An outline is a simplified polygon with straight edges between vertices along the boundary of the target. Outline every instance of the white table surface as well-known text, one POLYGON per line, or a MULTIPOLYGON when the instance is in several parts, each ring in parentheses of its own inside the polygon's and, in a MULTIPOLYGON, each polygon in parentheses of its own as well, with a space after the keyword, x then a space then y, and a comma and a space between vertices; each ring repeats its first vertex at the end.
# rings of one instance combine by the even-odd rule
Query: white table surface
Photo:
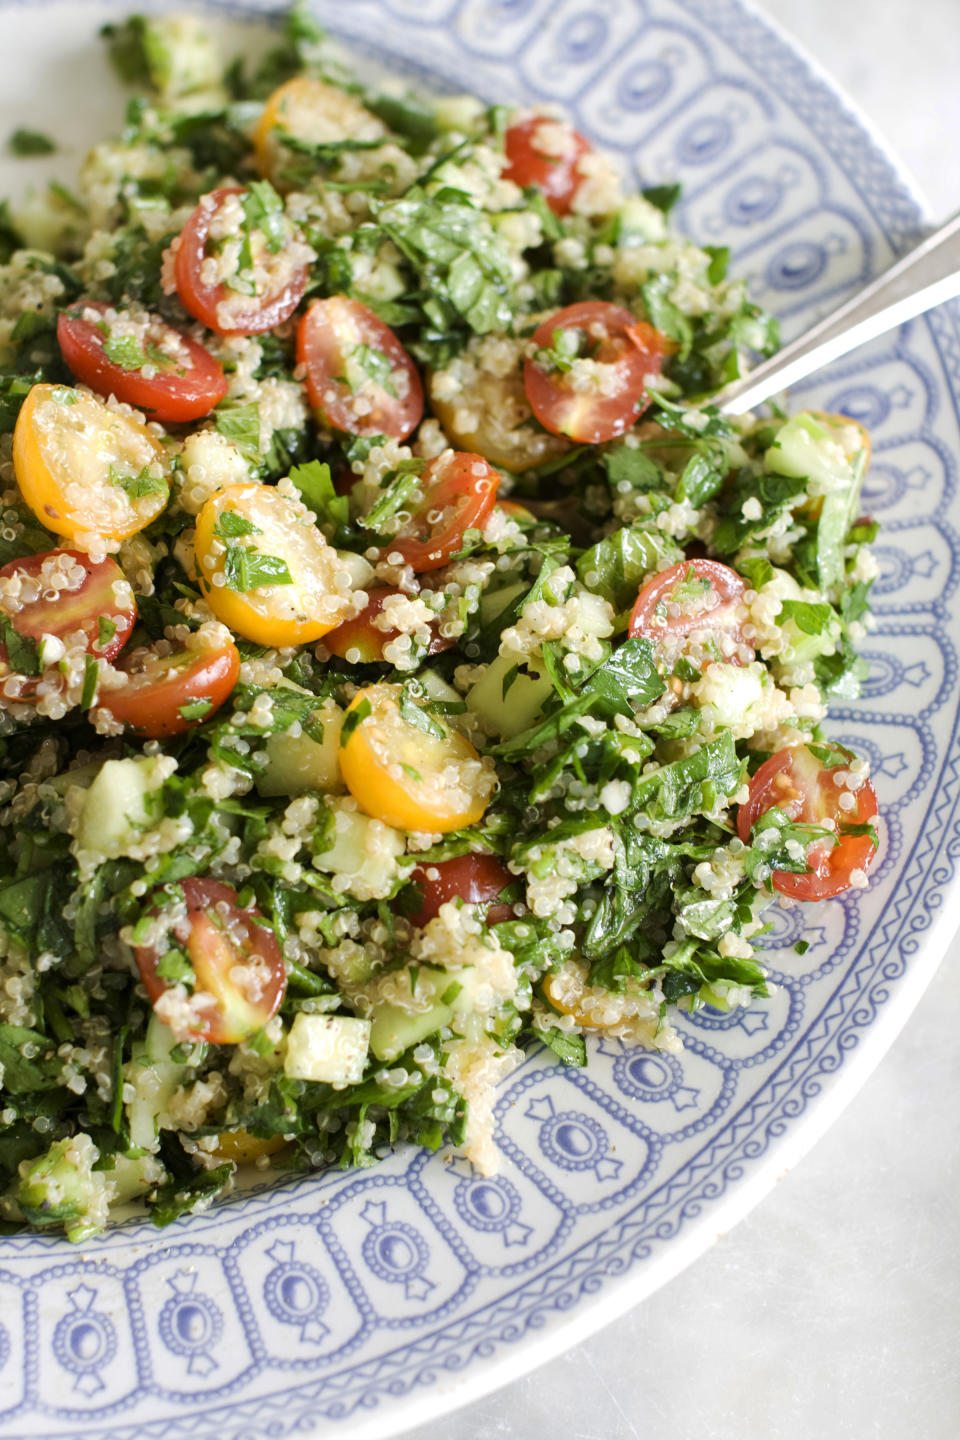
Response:
MULTIPOLYGON (((415 1440, 532 1440, 798 1440, 956 1440, 960 1433, 960 1202, 960 1062, 960 943, 956 943, 888 1056, 823 1140, 739 1226, 664 1289, 566 1355, 468 1408, 409 1433, 415 1440)), ((960 0, 758 0, 759 6, 793 35, 847 91, 912 172, 938 220, 960 207, 960 0)))

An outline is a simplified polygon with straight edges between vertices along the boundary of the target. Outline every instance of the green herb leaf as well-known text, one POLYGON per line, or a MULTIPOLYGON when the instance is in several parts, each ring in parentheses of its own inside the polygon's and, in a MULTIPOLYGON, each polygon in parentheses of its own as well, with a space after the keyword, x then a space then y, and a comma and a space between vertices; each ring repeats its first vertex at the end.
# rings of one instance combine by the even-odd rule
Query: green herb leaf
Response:
POLYGON ((530 1031, 536 1038, 549 1047, 564 1065, 578 1067, 586 1066, 587 1062, 586 1045, 583 1035, 569 1033, 555 1026, 545 1029, 533 1026, 530 1031))
POLYGON ((129 335, 115 335, 111 333, 105 339, 102 347, 104 358, 126 370, 141 370, 148 362, 148 357, 136 337, 129 335))
POLYGON ((42 673, 37 642, 32 638, 19 634, 8 616, 0 616, 0 637, 6 650, 8 664, 15 673, 25 676, 37 676, 42 673))
POLYGON ((50 155, 56 151, 57 146, 49 137, 42 133, 24 128, 18 128, 12 132, 7 141, 7 148, 14 155, 20 157, 32 157, 50 155))
POLYGON ((225 540, 235 539, 243 536, 262 533, 259 527, 247 518, 235 511, 225 510, 219 515, 214 526, 213 534, 218 538, 225 540))
POLYGON ((212 702, 208 699, 199 699, 184 704, 178 707, 178 712, 185 721, 192 722, 203 719, 213 709, 212 702))
POLYGON ((409 725, 434 738, 444 739, 447 732, 441 724, 430 715, 414 697, 413 690, 413 683, 408 681, 402 686, 399 699, 399 708, 402 719, 409 725))
POLYGON ((108 617, 101 615, 98 619, 98 645, 101 649, 105 648, 116 635, 117 627, 116 623, 108 617))
POLYGON ((259 412, 255 404, 242 405, 229 404, 219 406, 214 413, 218 432, 226 439, 236 446, 242 456, 252 464, 259 465, 261 460, 260 445, 261 432, 259 412))
POLYGON ((372 714, 372 705, 368 698, 364 698, 356 705, 347 711, 342 725, 340 737, 340 747, 344 746, 361 723, 372 714))
POLYGON ((263 554, 259 551, 235 545, 228 545, 223 570, 228 587, 240 593, 268 586, 293 584, 293 578, 286 562, 280 557, 263 554))
POLYGON ((283 201, 268 180, 250 181, 242 203, 248 229, 253 230, 258 229, 264 236, 268 250, 272 253, 278 253, 284 246, 287 240, 287 227, 283 201))
POLYGON ((329 464, 315 460, 291 469, 289 478, 299 491, 304 502, 317 515, 318 523, 326 523, 336 529, 347 526, 349 520, 349 497, 337 495, 332 480, 329 464))
POLYGON ((136 475, 122 474, 116 466, 111 464, 109 472, 110 482, 123 490, 132 501, 155 494, 167 493, 168 487, 167 481, 162 477, 155 476, 150 473, 150 466, 146 466, 136 475))

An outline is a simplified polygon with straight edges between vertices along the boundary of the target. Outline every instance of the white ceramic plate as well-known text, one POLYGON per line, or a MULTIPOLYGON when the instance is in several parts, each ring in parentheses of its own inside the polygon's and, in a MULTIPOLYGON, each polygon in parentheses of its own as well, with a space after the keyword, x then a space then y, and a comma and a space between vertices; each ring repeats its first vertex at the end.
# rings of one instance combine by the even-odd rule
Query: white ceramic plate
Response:
MULTIPOLYGON (((885 843, 869 890, 855 898, 781 915, 768 960, 780 989, 768 1003, 729 1017, 706 1014, 682 1023, 687 1048, 679 1061, 600 1042, 586 1072, 565 1072, 533 1054, 505 1087, 499 1105, 503 1173, 482 1181, 465 1162, 403 1150, 370 1172, 312 1177, 236 1199, 162 1233, 137 1220, 78 1250, 55 1238, 31 1236, 0 1241, 0 1430, 13 1437, 240 1437, 349 1429, 352 1436, 391 1435, 512 1377, 634 1305, 744 1213, 837 1113, 885 1050, 928 980, 954 927, 943 913, 957 852, 957 645, 960 620, 949 612, 959 554, 954 532, 960 350, 956 314, 944 310, 846 361, 796 398, 864 419, 875 439, 865 505, 883 524, 869 683, 861 704, 836 716, 834 734, 870 754, 885 819, 885 843), (801 959, 792 949, 805 919, 811 948, 801 959)), ((646 181, 684 180, 681 224, 704 242, 730 244, 736 267, 793 334, 905 249, 922 223, 917 203, 877 143, 820 77, 759 19, 734 0, 367 0, 339 5, 320 3, 323 20, 363 55, 436 85, 473 89, 493 99, 558 100, 572 109, 580 129, 624 157, 646 181)), ((52 174, 115 125, 121 98, 93 38, 99 22, 130 7, 101 0, 0 2, 0 51, 6 59, 1 135, 22 123, 53 132, 68 154, 46 164, 52 174)), ((4 162, 0 189, 22 186, 23 162, 4 162)), ((225 0, 208 7, 235 16, 241 8, 225 0)))

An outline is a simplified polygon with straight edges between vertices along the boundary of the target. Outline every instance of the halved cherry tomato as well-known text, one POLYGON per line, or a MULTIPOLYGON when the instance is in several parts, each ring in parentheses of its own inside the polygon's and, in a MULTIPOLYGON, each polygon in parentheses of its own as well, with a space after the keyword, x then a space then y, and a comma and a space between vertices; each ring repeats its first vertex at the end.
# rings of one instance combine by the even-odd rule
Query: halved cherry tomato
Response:
POLYGON ((313 303, 300 321, 297 343, 297 361, 306 367, 306 383, 311 405, 331 428, 361 436, 384 435, 400 440, 411 434, 422 416, 424 400, 421 380, 415 364, 391 329, 363 304, 346 296, 334 296, 313 303))
POLYGON ((481 455, 446 450, 427 464, 420 482, 423 497, 409 518, 383 548, 382 555, 386 558, 398 553, 418 574, 441 568, 462 548, 464 531, 480 527, 492 510, 501 477, 481 455))
MULTIPOLYGON (((240 908, 237 893, 231 886, 209 879, 188 878, 179 882, 188 913, 171 924, 167 951, 156 946, 136 947, 134 953, 143 983, 159 1015, 181 1042, 206 1041, 215 1044, 235 1044, 247 1039, 268 1022, 280 1006, 286 987, 286 970, 278 941, 256 908, 240 908), (180 1006, 162 1000, 173 986, 158 973, 168 950, 184 950, 194 970, 195 986, 180 1006)), ((162 917, 163 911, 157 907, 151 914, 162 917)))
POLYGON ((647 376, 658 374, 669 342, 649 324, 637 320, 628 310, 603 301, 586 301, 567 306, 540 324, 531 340, 538 351, 554 350, 557 332, 577 332, 578 341, 572 369, 551 368, 548 360, 532 357, 524 361, 524 382, 527 398, 536 418, 550 432, 581 443, 600 444, 626 432, 650 402, 645 390, 647 376))
MULTIPOLYGON (((324 647, 334 655, 351 663, 375 663, 384 661, 384 646, 398 637, 401 632, 396 629, 381 629, 373 623, 382 612, 387 598, 405 593, 392 587, 376 587, 368 590, 368 603, 356 617, 347 620, 325 636, 324 647)), ((455 638, 440 636, 436 621, 430 625, 430 639, 426 654, 433 655, 451 648, 457 644, 455 638)))
POLYGON ((442 904, 457 897, 481 908, 488 926, 514 919, 513 905, 498 902, 501 894, 516 878, 496 856, 488 852, 474 852, 463 856, 415 867, 410 873, 410 879, 423 892, 419 910, 409 917, 411 924, 421 928, 437 915, 442 904))
POLYGON ((502 176, 523 187, 534 186, 541 190, 550 208, 558 215, 568 215, 575 195, 583 178, 578 169, 578 164, 582 156, 590 151, 590 144, 567 123, 542 116, 533 116, 512 124, 505 130, 504 143, 507 163, 502 176))
POLYGON ((32 386, 21 408, 14 431, 13 456, 16 478, 24 500, 44 526, 56 534, 72 538, 87 534, 122 540, 140 531, 164 509, 170 496, 165 454, 160 440, 137 416, 111 408, 102 399, 81 390, 43 383, 32 386))
POLYGON ((863 779, 852 790, 845 782, 852 776, 846 764, 855 758, 845 747, 829 746, 840 763, 828 766, 806 745, 799 745, 777 752, 761 766, 751 780, 749 800, 738 809, 737 826, 740 839, 748 844, 756 821, 774 806, 782 810, 796 823, 818 827, 828 820, 838 837, 836 844, 826 839, 813 842, 806 850, 807 874, 775 869, 770 878, 775 889, 797 900, 815 900, 833 897, 850 888, 854 872, 865 872, 873 860, 877 849, 870 834, 844 834, 844 827, 868 824, 878 815, 877 795, 870 781, 863 779), (849 796, 856 802, 851 808, 844 808, 842 801, 849 796))
POLYGON ((360 690, 349 705, 341 734, 340 769, 349 791, 366 814, 400 830, 444 833, 477 823, 485 813, 496 786, 495 773, 463 735, 449 727, 440 717, 424 712, 418 724, 404 714, 400 704, 401 686, 379 683, 360 690))
POLYGON ((133 652, 121 667, 129 676, 127 684, 116 688, 103 688, 97 699, 97 707, 107 712, 118 722, 149 738, 162 738, 182 733, 209 717, 224 703, 236 685, 240 667, 239 653, 235 645, 230 643, 219 647, 177 651, 164 657, 150 650, 133 652))
POLYGON ((755 658, 753 650, 744 640, 741 620, 738 615, 747 586, 743 578, 728 566, 710 559, 695 558, 681 562, 654 576, 641 587, 632 611, 629 627, 629 637, 646 636, 656 645, 677 644, 695 633, 708 632, 707 649, 715 648, 716 654, 707 653, 705 659, 740 664, 755 658))
MULTIPOLYGON (((133 363, 128 364, 109 359, 104 348, 110 336, 109 322, 103 318, 112 308, 101 301, 79 301, 58 316, 57 334, 62 356, 76 378, 103 397, 114 397, 144 412, 149 418, 165 422, 186 422, 206 416, 227 394, 228 383, 221 365, 202 345, 168 324, 159 316, 150 315, 142 341, 131 337, 126 348, 133 363)), ((118 346, 115 353, 124 355, 124 347, 118 346)))
POLYGON ((215 615, 234 632, 265 646, 291 646, 315 641, 339 624, 352 608, 353 581, 345 563, 316 526, 304 503, 271 485, 251 483, 234 485, 208 499, 196 520, 195 553, 201 589, 215 615))
MULTIPOLYGON (((38 641, 47 634, 64 641, 80 638, 87 653, 110 661, 121 651, 136 621, 137 609, 133 591, 118 563, 109 558, 95 561, 85 552, 64 549, 29 556, 6 563, 0 570, 0 615, 6 614, 18 634, 38 641)), ((0 676, 6 672, 6 648, 0 643, 0 676)))
POLYGON ((345 140, 374 141, 387 136, 384 125, 352 95, 314 75, 302 74, 284 83, 269 96, 253 136, 255 161, 260 173, 268 176, 278 189, 287 190, 303 187, 295 173, 290 175, 291 161, 305 158, 302 154, 298 156, 285 141, 287 137, 307 143, 336 145, 345 140))
POLYGON ((249 192, 241 187, 222 187, 203 196, 184 227, 175 251, 174 272, 179 297, 186 310, 210 329, 223 334, 255 334, 274 328, 293 313, 305 291, 308 275, 306 264, 290 260, 290 248, 301 244, 299 235, 290 222, 283 219, 284 243, 273 252, 256 229, 249 235, 254 261, 262 265, 266 273, 265 287, 255 286, 255 293, 243 294, 218 280, 211 281, 205 278, 206 263, 211 257, 210 233, 218 214, 232 196, 245 197, 249 192))

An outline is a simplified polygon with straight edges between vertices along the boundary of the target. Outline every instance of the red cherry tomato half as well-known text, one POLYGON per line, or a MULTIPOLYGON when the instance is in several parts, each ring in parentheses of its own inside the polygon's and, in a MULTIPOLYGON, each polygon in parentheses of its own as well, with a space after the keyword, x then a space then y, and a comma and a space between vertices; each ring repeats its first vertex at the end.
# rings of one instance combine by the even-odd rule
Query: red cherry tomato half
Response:
POLYGON ((784 811, 796 823, 817 826, 829 821, 839 837, 835 844, 823 839, 809 844, 806 855, 807 874, 774 869, 771 877, 774 888, 797 900, 815 900, 834 897, 851 887, 854 872, 865 872, 874 859, 876 848, 870 834, 844 834, 844 827, 870 824, 879 812, 875 790, 867 779, 852 790, 845 782, 852 776, 845 762, 855 759, 850 751, 838 746, 829 746, 841 763, 828 767, 804 744, 774 753, 758 770, 750 782, 749 800, 738 809, 737 826, 740 839, 748 844, 756 821, 774 806, 784 811), (843 806, 844 797, 853 797, 855 803, 850 809, 843 806))
POLYGON ((695 634, 705 634, 704 663, 714 660, 737 664, 748 663, 756 653, 744 640, 741 620, 738 615, 747 586, 743 578, 726 565, 709 559, 695 558, 677 564, 651 578, 641 588, 631 614, 629 637, 645 636, 659 646, 671 647, 695 634))
MULTIPOLYGON (((6 616, 17 633, 38 642, 45 634, 76 646, 78 639, 87 653, 110 661, 119 653, 133 629, 137 613, 133 592, 119 565, 109 557, 96 561, 82 551, 56 550, 8 562, 0 570, 0 617, 6 616)), ((26 699, 36 691, 37 678, 20 677, 16 699, 26 699)), ((0 678, 10 674, 6 647, 0 642, 0 678)))
MULTIPOLYGON (((383 610, 386 600, 391 596, 404 594, 399 589, 388 587, 375 587, 368 591, 369 601, 360 614, 342 623, 323 638, 324 647, 334 655, 351 663, 375 663, 384 661, 384 646, 389 642, 397 639, 401 632, 395 629, 381 629, 373 623, 383 610)), ((436 622, 430 626, 430 640, 426 655, 437 654, 456 645, 456 639, 440 636, 436 622)))
POLYGON ((589 143, 566 123, 541 116, 535 116, 509 125, 503 138, 507 163, 502 175, 522 187, 534 186, 541 190, 550 208, 558 215, 568 215, 582 178, 577 167, 581 157, 590 151, 589 143))
POLYGON ((498 902, 501 893, 516 879, 502 862, 490 852, 477 852, 448 860, 415 867, 409 876, 422 892, 423 897, 419 910, 409 918, 414 927, 422 927, 437 915, 442 904, 457 897, 484 910, 484 917, 488 926, 514 919, 513 905, 498 902))
MULTIPOLYGON (((139 946, 134 951, 141 978, 153 1005, 181 1042, 206 1041, 215 1044, 235 1044, 247 1039, 268 1022, 280 1006, 286 987, 286 970, 278 941, 255 907, 240 908, 236 891, 228 885, 208 879, 187 878, 178 883, 186 905, 186 915, 172 921, 166 946, 139 946), (180 1005, 161 1000, 175 983, 157 973, 178 958, 176 951, 185 952, 195 975, 195 986, 180 1005)), ((159 907, 150 912, 156 917, 164 915, 159 907)))
POLYGON ((558 333, 578 332, 573 369, 551 368, 549 361, 532 356, 524 361, 524 383, 527 399, 537 420, 550 432, 579 443, 600 444, 628 431, 650 401, 645 392, 646 377, 659 373, 669 342, 651 326, 636 319, 628 310, 603 301, 585 301, 563 308, 538 326, 531 340, 538 351, 555 351, 558 333), (577 358, 603 367, 577 376, 577 358))
POLYGON ((193 651, 183 650, 161 657, 152 652, 133 652, 125 669, 129 677, 128 683, 120 688, 101 690, 96 704, 118 722, 149 738, 163 738, 184 732, 212 715, 232 693, 239 675, 240 659, 236 646, 229 642, 226 646, 193 651))
POLYGON ((500 476, 483 456, 471 453, 446 451, 427 464, 419 484, 423 497, 417 507, 381 552, 384 558, 397 554, 419 574, 441 568, 462 548, 464 531, 480 527, 493 508, 500 476))
MULTIPOLYGON (((109 336, 108 322, 101 318, 112 308, 101 302, 81 301, 59 314, 57 336, 63 358, 77 379, 102 396, 112 396, 144 412, 149 418, 165 422, 187 422, 206 416, 225 396, 229 387, 221 365, 202 345, 167 324, 159 317, 151 315, 143 343, 131 338, 127 348, 133 363, 128 365, 108 358, 104 348, 109 336), (144 374, 144 364, 156 373, 144 374)), ((122 345, 114 353, 123 355, 122 345)))
MULTIPOLYGON (((211 254, 210 231, 214 218, 230 196, 246 196, 249 192, 241 187, 223 187, 203 196, 184 227, 175 252, 174 271, 178 295, 185 309, 210 329, 223 334, 253 334, 271 330, 294 312, 306 288, 308 274, 306 265, 299 265, 290 270, 285 262, 285 245, 275 253, 264 247, 263 260, 269 270, 274 270, 276 283, 259 293, 245 297, 221 282, 210 283, 203 278, 204 264, 211 254), (220 306, 231 301, 229 316, 225 319, 220 306)), ((290 240, 296 236, 291 227, 290 240)))
POLYGON ((390 328, 362 303, 344 296, 335 296, 313 303, 298 325, 297 361, 306 367, 306 383, 311 405, 332 428, 360 436, 384 435, 400 440, 411 434, 422 416, 424 402, 422 384, 414 362, 390 328))

